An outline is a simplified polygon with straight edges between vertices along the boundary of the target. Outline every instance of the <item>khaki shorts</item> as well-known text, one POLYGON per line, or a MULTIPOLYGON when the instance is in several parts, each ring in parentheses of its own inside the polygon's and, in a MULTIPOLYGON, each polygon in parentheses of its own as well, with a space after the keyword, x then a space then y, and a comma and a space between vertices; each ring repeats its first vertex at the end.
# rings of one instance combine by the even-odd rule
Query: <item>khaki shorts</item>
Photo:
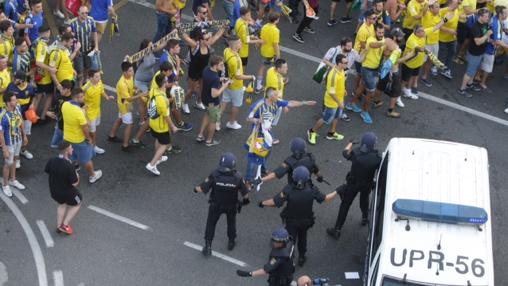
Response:
POLYGON ((107 26, 108 22, 107 21, 102 23, 96 22, 96 29, 98 33, 103 34, 105 33, 105 30, 107 26))
POLYGON ((215 106, 213 105, 209 105, 207 108, 207 113, 209 117, 211 123, 216 123, 220 121, 221 116, 220 105, 215 106))

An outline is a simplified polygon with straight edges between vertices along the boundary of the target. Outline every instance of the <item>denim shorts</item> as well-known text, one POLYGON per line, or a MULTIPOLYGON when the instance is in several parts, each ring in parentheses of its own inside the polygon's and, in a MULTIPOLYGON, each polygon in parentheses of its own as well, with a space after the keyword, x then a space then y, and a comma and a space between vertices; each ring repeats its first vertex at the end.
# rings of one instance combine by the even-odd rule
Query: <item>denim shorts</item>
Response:
POLYGON ((364 82, 365 86, 368 91, 373 91, 376 89, 378 78, 378 70, 362 67, 361 73, 363 82, 364 82))
POLYGON ((480 66, 483 58, 483 54, 478 56, 472 55, 468 52, 467 51, 466 60, 467 62, 466 75, 470 77, 474 77, 480 66))
POLYGON ((94 150, 92 145, 85 141, 84 141, 80 143, 73 143, 71 144, 73 148, 72 160, 76 160, 82 165, 86 164, 91 161, 94 155, 94 150))
POLYGON ((151 82, 138 81, 136 80, 135 79, 134 83, 137 88, 143 92, 147 92, 149 91, 151 82))
POLYGON ((334 119, 338 119, 340 113, 338 108, 329 108, 325 107, 322 114, 322 118, 326 125, 327 124, 331 124, 334 119))

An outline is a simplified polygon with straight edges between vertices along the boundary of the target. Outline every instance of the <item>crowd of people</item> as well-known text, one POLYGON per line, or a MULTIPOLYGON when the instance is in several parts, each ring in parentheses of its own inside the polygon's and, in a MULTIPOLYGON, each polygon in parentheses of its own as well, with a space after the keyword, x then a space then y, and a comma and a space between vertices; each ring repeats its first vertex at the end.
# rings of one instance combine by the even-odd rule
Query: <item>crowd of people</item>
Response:
MULTIPOLYGON (((272 132, 283 114, 293 108, 316 105, 316 101, 308 100, 298 101, 285 98, 284 91, 288 81, 288 63, 281 55, 279 22, 286 13, 291 23, 299 23, 292 38, 299 43, 304 43, 304 33, 316 34, 310 23, 318 18, 319 0, 302 0, 303 16, 299 18, 300 0, 289 0, 289 14, 281 1, 258 1, 255 13, 246 0, 224 0, 224 9, 230 22, 216 26, 213 22, 213 5, 207 0, 193 0, 194 25, 191 30, 181 28, 181 13, 187 3, 181 0, 156 0, 157 29, 152 40, 143 39, 138 50, 144 53, 140 60, 121 62, 121 74, 116 85, 116 96, 108 95, 101 79, 100 44, 109 18, 117 19, 112 0, 90 0, 71 13, 60 0, 53 14, 65 21, 54 36, 43 16, 42 0, 21 1, 7 0, 0 15, 0 138, 4 159, 2 189, 5 196, 12 197, 11 186, 21 191, 26 187, 16 178, 16 170, 21 167, 20 154, 29 160, 35 156, 28 150, 32 125, 56 120, 50 147, 60 150, 60 155, 50 160, 44 170, 49 174, 52 197, 59 203, 57 225, 58 232, 73 234, 70 222, 79 209, 82 198, 78 190, 80 166, 85 169, 90 183, 96 183, 104 174, 92 164, 94 156, 104 154, 106 150, 97 145, 97 129, 101 122, 101 102, 116 100, 118 115, 109 132, 108 141, 121 143, 121 151, 128 153, 135 148, 144 146, 143 137, 149 131, 155 140, 154 155, 145 167, 151 174, 160 175, 158 165, 168 160, 168 155, 182 152, 181 148, 171 142, 175 133, 193 131, 193 125, 184 121, 184 115, 191 114, 191 106, 202 112, 202 120, 195 140, 208 147, 220 144, 214 134, 222 128, 237 130, 242 128, 240 111, 245 102, 249 104, 247 122, 250 134, 246 139, 247 163, 242 194, 259 185, 263 178, 276 176, 267 171, 266 163, 273 146, 281 141, 272 132), (255 74, 246 74, 254 44, 258 48, 262 61, 255 74), (215 44, 224 39, 228 46, 222 51, 215 44), (165 39, 166 35, 177 29, 179 37, 165 39), (220 118, 231 105, 230 116, 225 121, 220 118), (259 99, 251 103, 252 94, 257 94, 259 99), (139 128, 134 131, 137 116, 139 120, 139 128), (121 139, 116 135, 123 126, 121 139)), ((383 106, 382 93, 390 97, 386 114, 390 119, 402 116, 396 109, 405 107, 401 98, 419 99, 419 84, 431 87, 439 74, 447 79, 462 76, 455 72, 455 64, 466 64, 466 71, 456 92, 461 96, 472 97, 471 91, 489 91, 488 81, 501 54, 508 51, 508 8, 490 0, 366 0, 362 2, 346 0, 346 10, 339 23, 350 24, 352 7, 360 5, 360 15, 354 38, 343 37, 338 45, 329 49, 313 76, 314 81, 326 84, 321 117, 307 131, 307 142, 317 144, 318 132, 325 125, 330 125, 325 139, 340 141, 345 137, 336 130, 339 121, 350 121, 347 111, 357 112, 366 124, 374 123, 369 110, 383 106), (348 86, 347 76, 355 76, 353 86, 348 86), (350 100, 346 100, 347 90, 352 90, 350 100)), ((356 195, 356 191, 342 196, 347 202, 335 227, 328 230, 330 236, 337 238, 350 205, 356 195)), ((332 0, 327 26, 334 27, 338 1, 332 0)), ((362 198, 363 219, 367 220, 366 199, 362 198)), ((284 202, 276 198, 265 204, 281 206, 284 202)), ((317 196, 320 202, 334 197, 317 196)), ((208 229, 209 241, 214 234, 208 229)), ((368 190, 361 193, 368 198, 368 190)), ((508 78, 508 69, 503 77, 508 78)))

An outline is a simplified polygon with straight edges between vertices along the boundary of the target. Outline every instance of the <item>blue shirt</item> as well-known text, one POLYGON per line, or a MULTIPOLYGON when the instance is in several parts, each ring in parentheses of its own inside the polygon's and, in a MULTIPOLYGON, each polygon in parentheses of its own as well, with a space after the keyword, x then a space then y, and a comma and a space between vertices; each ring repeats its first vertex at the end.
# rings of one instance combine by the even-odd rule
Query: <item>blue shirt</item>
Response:
MULTIPOLYGON (((495 42, 498 41, 502 40, 503 33, 501 23, 497 15, 496 15, 492 17, 491 21, 490 28, 493 32, 491 36, 490 37, 491 41, 495 42)), ((496 51, 496 46, 495 48, 494 44, 489 41, 487 44, 486 48, 485 53, 489 55, 495 55, 496 51)))
POLYGON ((8 0, 8 1, 4 3, 4 12, 7 17, 12 20, 16 22, 20 21, 19 20, 19 13, 18 4, 17 0, 8 0))
POLYGON ((93 18, 88 15, 86 21, 81 21, 78 16, 72 20, 70 25, 72 30, 76 36, 76 37, 81 44, 81 49, 79 50, 83 53, 88 53, 94 48, 91 46, 92 42, 92 34, 96 32, 96 27, 95 22, 93 18))
MULTIPOLYGON (((272 105, 266 104, 265 99, 261 99, 251 105, 249 112, 248 118, 254 118, 261 119, 269 122, 265 122, 265 124, 269 123, 271 125, 274 121, 276 117, 278 109, 288 106, 289 102, 285 100, 278 100, 272 105)), ((259 123, 259 134, 262 134, 261 125, 259 123)), ((252 127, 253 128, 257 125, 253 124, 252 127)))
POLYGON ((44 21, 44 16, 42 12, 40 14, 34 15, 30 13, 30 14, 27 18, 25 23, 28 24, 33 24, 33 28, 26 28, 25 31, 29 36, 30 41, 33 43, 39 36, 39 28, 43 25, 44 21))
POLYGON ((35 89, 32 85, 28 84, 27 85, 24 89, 20 89, 14 82, 12 82, 8 85, 7 90, 16 94, 16 98, 18 99, 18 103, 21 107, 20 110, 23 110, 22 106, 28 108, 28 105, 31 103, 32 99, 35 95, 35 89))
POLYGON ((109 16, 108 13, 108 9, 113 6, 113 4, 112 0, 91 0, 91 6, 90 15, 95 21, 99 22, 103 22, 107 21, 109 16))
POLYGON ((3 132, 4 137, 6 146, 10 146, 21 141, 21 131, 20 126, 23 120, 18 106, 16 109, 12 112, 5 109, 0 113, 0 131, 3 132))

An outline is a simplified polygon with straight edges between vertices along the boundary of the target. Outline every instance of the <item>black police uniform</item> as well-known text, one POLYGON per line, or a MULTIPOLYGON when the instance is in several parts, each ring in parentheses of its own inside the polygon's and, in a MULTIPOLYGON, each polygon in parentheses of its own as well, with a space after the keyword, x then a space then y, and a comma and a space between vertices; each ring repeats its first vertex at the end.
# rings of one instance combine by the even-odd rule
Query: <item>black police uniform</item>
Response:
POLYGON ((293 251, 294 247, 292 242, 290 241, 282 248, 272 248, 269 256, 269 260, 263 267, 264 271, 269 274, 268 282, 270 286, 289 286, 293 279, 293 274, 295 270, 293 259, 293 251))
POLYGON ((343 156, 348 160, 352 162, 351 170, 346 177, 346 184, 342 194, 342 199, 335 227, 339 231, 342 227, 345 221, 350 207, 357 194, 360 193, 360 208, 362 212, 362 218, 368 218, 369 198, 370 190, 372 189, 374 176, 376 171, 379 167, 382 158, 377 150, 363 151, 358 147, 353 149, 350 153, 346 150, 343 151, 343 156))
POLYGON ((216 225, 221 215, 225 213, 227 217, 227 232, 230 242, 236 238, 236 217, 238 201, 238 191, 244 196, 249 192, 242 177, 237 171, 233 170, 226 171, 221 168, 218 168, 209 175, 209 176, 200 186, 204 193, 208 193, 211 189, 209 204, 210 203, 205 233, 205 240, 211 242, 213 239, 216 225))
POLYGON ((306 252, 307 240, 307 230, 314 225, 315 218, 313 211, 313 204, 314 200, 321 204, 324 201, 326 197, 323 193, 319 191, 317 187, 310 184, 305 184, 301 189, 297 188, 295 184, 288 184, 282 191, 273 198, 276 207, 281 207, 285 201, 286 205, 281 214, 285 227, 289 234, 298 245, 299 257, 304 257, 306 252))
POLYGON ((283 164, 279 166, 273 171, 278 179, 282 178, 283 176, 287 174, 288 184, 293 184, 294 182, 292 176, 293 170, 300 166, 304 166, 308 169, 311 174, 316 174, 320 171, 315 161, 315 159, 312 153, 305 153, 303 154, 293 154, 285 159, 283 164))

